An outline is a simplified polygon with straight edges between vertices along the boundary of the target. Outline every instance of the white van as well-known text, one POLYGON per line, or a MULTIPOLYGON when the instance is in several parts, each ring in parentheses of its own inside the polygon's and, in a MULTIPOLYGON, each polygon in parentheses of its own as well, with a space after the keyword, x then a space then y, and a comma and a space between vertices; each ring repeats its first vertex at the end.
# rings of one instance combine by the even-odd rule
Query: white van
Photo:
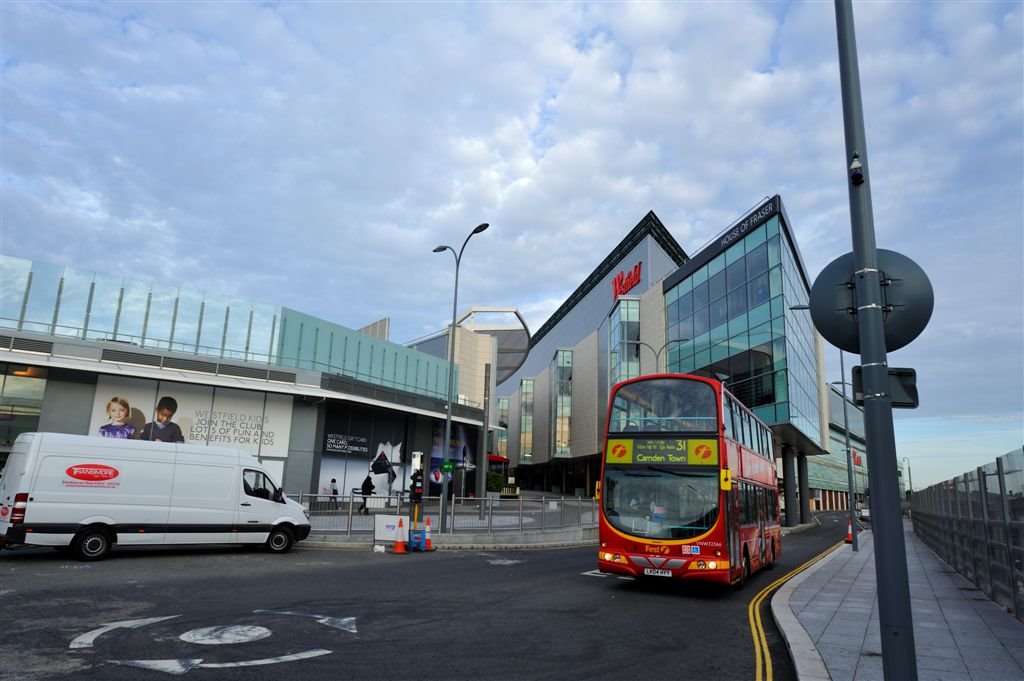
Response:
POLYGON ((31 545, 70 549, 77 558, 88 561, 103 559, 114 544, 131 545, 220 543, 263 544, 272 553, 283 553, 310 534, 310 524, 303 506, 286 497, 253 455, 239 450, 199 445, 123 440, 53 433, 26 433, 19 436, 12 447, 0 485, 0 547, 31 545))

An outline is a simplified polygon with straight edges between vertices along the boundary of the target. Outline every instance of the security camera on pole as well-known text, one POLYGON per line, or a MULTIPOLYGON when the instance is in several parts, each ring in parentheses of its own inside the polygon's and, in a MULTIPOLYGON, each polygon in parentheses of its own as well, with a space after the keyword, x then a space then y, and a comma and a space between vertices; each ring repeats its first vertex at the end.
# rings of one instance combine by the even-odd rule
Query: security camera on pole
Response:
POLYGON ((452 252, 455 258, 455 275, 452 319, 448 340, 448 356, 449 360, 448 383, 445 427, 442 445, 442 467, 441 472, 442 492, 440 508, 440 532, 447 532, 448 486, 448 474, 453 469, 449 458, 451 446, 451 420, 454 397, 453 393, 454 379, 454 354, 458 292, 459 270, 462 254, 470 239, 476 234, 483 232, 489 227, 489 223, 481 223, 467 236, 458 253, 451 246, 439 245, 433 249, 433 253, 440 253, 448 250, 452 252))

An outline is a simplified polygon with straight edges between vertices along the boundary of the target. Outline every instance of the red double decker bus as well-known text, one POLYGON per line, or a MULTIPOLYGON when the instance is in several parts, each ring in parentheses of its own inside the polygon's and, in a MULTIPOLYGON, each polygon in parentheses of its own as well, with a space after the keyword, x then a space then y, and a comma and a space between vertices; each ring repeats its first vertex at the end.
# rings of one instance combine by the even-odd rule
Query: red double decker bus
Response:
POLYGON ((610 395, 600 488, 599 569, 603 572, 634 576, 708 581, 742 587, 752 572, 771 567, 781 554, 780 518, 773 439, 769 428, 716 380, 693 375, 659 374, 631 379, 615 385, 610 395))

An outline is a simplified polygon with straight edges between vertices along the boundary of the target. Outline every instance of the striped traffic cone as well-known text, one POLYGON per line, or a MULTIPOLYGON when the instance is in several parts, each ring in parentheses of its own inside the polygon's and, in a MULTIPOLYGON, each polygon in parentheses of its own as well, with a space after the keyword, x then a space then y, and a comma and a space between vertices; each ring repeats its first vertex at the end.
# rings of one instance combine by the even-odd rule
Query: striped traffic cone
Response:
POLYGON ((853 537, 852 520, 848 519, 848 530, 846 538, 844 542, 851 545, 853 541, 853 537))
POLYGON ((393 549, 393 553, 398 554, 406 554, 405 543, 402 538, 403 522, 402 518, 399 518, 398 527, 398 537, 394 545, 393 549))
POLYGON ((432 543, 431 538, 431 524, 429 516, 426 518, 425 541, 425 551, 433 551, 432 543))

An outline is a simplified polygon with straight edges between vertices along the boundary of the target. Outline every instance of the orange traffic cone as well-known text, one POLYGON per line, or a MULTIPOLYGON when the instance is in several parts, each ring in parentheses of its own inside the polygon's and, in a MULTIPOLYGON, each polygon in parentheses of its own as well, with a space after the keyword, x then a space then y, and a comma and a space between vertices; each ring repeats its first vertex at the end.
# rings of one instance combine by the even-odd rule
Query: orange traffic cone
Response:
POLYGON ((406 554, 405 543, 402 538, 403 522, 402 518, 399 518, 398 527, 398 538, 395 543, 393 549, 393 553, 398 554, 406 554))
POLYGON ((431 538, 431 524, 429 516, 426 518, 425 541, 425 551, 431 551, 433 550, 431 538))
POLYGON ((846 538, 844 542, 851 545, 853 541, 853 537, 852 520, 848 519, 848 530, 846 538))

